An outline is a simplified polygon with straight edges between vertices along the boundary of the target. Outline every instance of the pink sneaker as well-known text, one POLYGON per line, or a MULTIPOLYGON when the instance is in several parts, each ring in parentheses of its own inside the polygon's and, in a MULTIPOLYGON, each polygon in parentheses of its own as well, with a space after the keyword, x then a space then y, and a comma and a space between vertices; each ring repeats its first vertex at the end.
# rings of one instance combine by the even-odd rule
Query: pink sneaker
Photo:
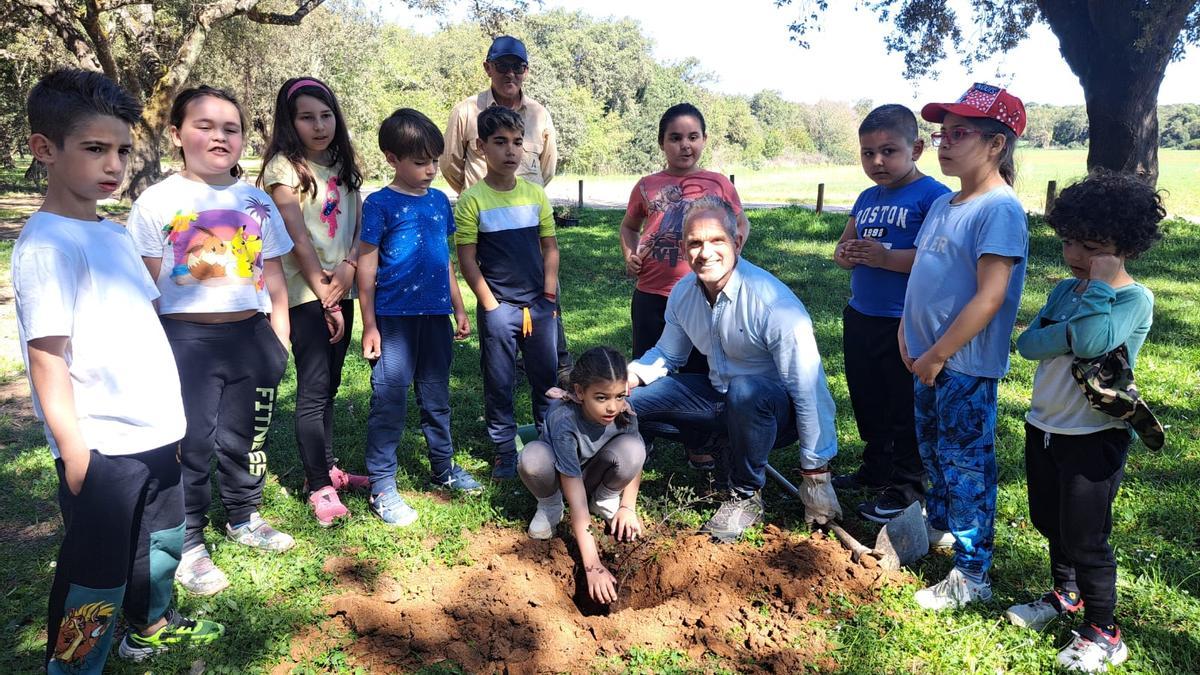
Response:
POLYGON ((337 519, 348 518, 350 514, 347 508, 341 503, 336 490, 333 486, 327 486, 311 494, 308 499, 320 527, 331 527, 337 519))
POLYGON ((349 473, 344 471, 335 465, 329 471, 329 476, 333 487, 338 490, 344 490, 348 488, 357 489, 367 489, 370 485, 370 481, 367 476, 349 473))

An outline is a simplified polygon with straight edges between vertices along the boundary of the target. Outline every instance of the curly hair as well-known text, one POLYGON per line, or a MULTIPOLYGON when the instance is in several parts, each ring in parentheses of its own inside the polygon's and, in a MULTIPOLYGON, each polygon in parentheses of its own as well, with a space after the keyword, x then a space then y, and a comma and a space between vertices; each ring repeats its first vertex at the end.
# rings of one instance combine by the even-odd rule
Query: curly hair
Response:
POLYGON ((1059 237, 1085 241, 1112 242, 1118 253, 1132 259, 1151 248, 1163 236, 1157 225, 1167 215, 1160 194, 1151 185, 1134 175, 1097 169, 1083 180, 1064 189, 1054 203, 1046 219, 1059 237))

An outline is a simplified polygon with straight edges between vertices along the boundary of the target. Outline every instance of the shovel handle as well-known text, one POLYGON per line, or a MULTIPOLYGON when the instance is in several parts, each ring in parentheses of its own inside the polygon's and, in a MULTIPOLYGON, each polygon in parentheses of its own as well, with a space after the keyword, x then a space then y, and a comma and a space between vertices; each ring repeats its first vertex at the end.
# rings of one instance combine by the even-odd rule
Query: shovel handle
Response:
MULTIPOLYGON (((829 521, 825 526, 835 534, 841 544, 850 551, 854 562, 859 562, 863 556, 872 554, 872 550, 862 544, 835 521, 829 521)), ((801 498, 801 494, 798 488, 768 463, 766 469, 767 474, 784 488, 788 492, 797 498, 801 498)))

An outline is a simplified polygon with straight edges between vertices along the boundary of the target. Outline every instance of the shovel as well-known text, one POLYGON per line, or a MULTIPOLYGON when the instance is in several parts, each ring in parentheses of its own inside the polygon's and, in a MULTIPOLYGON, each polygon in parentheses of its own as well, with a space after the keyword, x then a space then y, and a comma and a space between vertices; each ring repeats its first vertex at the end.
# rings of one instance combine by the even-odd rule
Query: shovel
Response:
MULTIPOLYGON (((827 526, 835 535, 841 544, 851 552, 853 561, 868 566, 872 566, 863 560, 867 555, 877 560, 880 566, 888 570, 898 570, 901 566, 913 563, 928 553, 929 543, 925 520, 919 502, 915 502, 884 526, 877 536, 874 548, 867 548, 835 522, 829 522, 827 526)), ((800 490, 776 470, 768 464, 766 468, 767 473, 789 493, 801 499, 800 490)))

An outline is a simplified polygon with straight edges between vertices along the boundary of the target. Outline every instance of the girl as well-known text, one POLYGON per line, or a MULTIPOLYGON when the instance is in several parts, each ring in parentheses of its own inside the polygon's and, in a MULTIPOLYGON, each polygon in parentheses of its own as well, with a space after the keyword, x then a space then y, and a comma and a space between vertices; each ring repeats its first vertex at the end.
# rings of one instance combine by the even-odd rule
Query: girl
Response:
POLYGON ((940 197, 930 208, 917 239, 917 249, 905 299, 899 335, 901 356, 915 377, 914 408, 918 446, 931 486, 926 497, 933 546, 954 546, 954 567, 944 581, 916 593, 917 604, 929 609, 942 609, 992 597, 987 571, 991 566, 997 481, 994 447, 997 381, 1008 369, 1009 343, 1023 285, 1028 241, 1026 215, 1013 190, 1015 143, 1027 123, 1022 102, 1001 88, 977 83, 955 103, 925 105, 922 118, 942 125, 932 137, 943 173, 960 179, 961 190, 940 197))
POLYGON ((128 227, 161 294, 157 307, 179 370, 187 427, 180 450, 186 524, 183 553, 175 578, 192 594, 215 594, 230 584, 224 573, 212 563, 202 538, 211 497, 209 461, 217 454, 220 494, 227 516, 226 535, 239 544, 277 553, 291 548, 295 540, 267 524, 258 513, 267 465, 265 448, 277 387, 286 367, 289 326, 286 289, 280 259, 293 245, 271 199, 262 191, 238 180, 245 122, 241 108, 230 92, 206 86, 181 91, 170 109, 169 134, 182 156, 183 170, 144 191, 131 210, 128 227))
POLYGON ((625 358, 609 347, 595 347, 580 355, 569 375, 570 393, 563 392, 549 407, 541 439, 528 443, 520 454, 518 470, 524 484, 538 500, 538 508, 527 530, 531 539, 550 539, 563 516, 563 493, 571 509, 571 523, 586 573, 589 593, 595 601, 606 604, 616 600, 615 579, 601 562, 591 533, 589 511, 604 519, 614 537, 622 541, 632 541, 642 533, 635 509, 645 451, 633 413, 627 403, 627 375, 625 358))
MULTIPOLYGON (((631 316, 633 339, 633 359, 639 358, 657 342, 665 326, 664 315, 668 296, 675 283, 690 271, 682 254, 681 243, 684 212, 693 201, 704 195, 717 196, 731 204, 738 216, 738 230, 744 244, 749 232, 749 224, 743 212, 737 191, 724 175, 700 169, 698 165, 707 140, 704 116, 689 102, 669 107, 659 120, 658 143, 666 158, 667 168, 663 171, 643 177, 632 190, 620 231, 622 251, 628 274, 637 279, 631 305, 631 316)), ((681 372, 708 374, 708 362, 701 353, 694 349, 681 372)), ((710 470, 716 465, 711 454, 692 449, 688 451, 689 462, 694 468, 710 470)), ((687 439, 685 446, 694 448, 708 439, 687 439)))
POLYGON ((296 246, 282 261, 287 288, 292 347, 296 369, 296 437, 310 503, 318 524, 325 528, 350 514, 337 495, 337 489, 368 486, 367 477, 343 472, 333 456, 333 405, 353 327, 353 282, 358 262, 357 242, 363 204, 358 190, 363 180, 337 99, 324 83, 304 76, 287 80, 278 91, 271 140, 265 152, 259 186, 268 189, 296 246))
POLYGON ((1146 252, 1161 236, 1157 226, 1166 213, 1153 187, 1133 176, 1100 172, 1063 191, 1046 218, 1062 241, 1064 259, 1074 277, 1060 282, 1016 344, 1023 357, 1040 361, 1034 379, 1031 409, 1027 415, 1025 452, 1031 522, 1049 541, 1053 589, 1032 602, 1011 606, 1005 614, 1014 624, 1040 630, 1059 615, 1083 611, 1085 625, 1057 658, 1064 668, 1098 673, 1127 659, 1129 652, 1114 621, 1116 561, 1108 539, 1112 528, 1112 505, 1121 481, 1131 438, 1127 423, 1093 409, 1070 372, 1075 357, 1094 358, 1125 344, 1132 367, 1151 326, 1154 295, 1126 272, 1125 261, 1146 252))

